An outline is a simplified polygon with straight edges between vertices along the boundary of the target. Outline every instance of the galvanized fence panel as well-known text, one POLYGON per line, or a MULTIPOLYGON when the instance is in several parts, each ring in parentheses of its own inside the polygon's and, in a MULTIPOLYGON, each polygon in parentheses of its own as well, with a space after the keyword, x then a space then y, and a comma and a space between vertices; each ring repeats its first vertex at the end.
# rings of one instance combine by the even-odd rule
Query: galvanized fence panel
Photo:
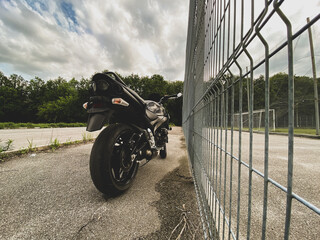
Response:
POLYGON ((319 190, 312 189, 318 195, 314 203, 293 192, 294 132, 294 55, 293 41, 319 20, 319 14, 301 28, 293 32, 291 22, 282 9, 283 0, 240 1, 236 0, 190 0, 187 44, 183 110, 183 127, 196 189, 205 238, 212 239, 246 239, 295 238, 292 233, 298 231, 297 240, 303 234, 307 239, 320 238, 319 219, 320 209, 314 205, 319 203, 319 190), (277 56, 284 56, 288 80, 288 93, 286 117, 288 132, 285 143, 286 161, 285 174, 276 172, 280 165, 274 161, 276 153, 272 150, 277 148, 270 139, 270 131, 274 126, 274 111, 270 106, 270 72, 274 70, 270 65, 277 56), (254 109, 254 84, 255 72, 263 72, 264 82, 264 111, 263 118, 264 134, 255 135, 254 130, 255 114, 263 110, 254 109), (293 220, 299 223, 307 218, 313 223, 305 229, 292 229, 293 200, 300 205, 299 211, 304 211, 310 215, 293 220), (285 39, 276 46, 265 29, 269 23, 282 25, 285 39), (243 117, 246 116, 247 125, 244 127, 243 117))

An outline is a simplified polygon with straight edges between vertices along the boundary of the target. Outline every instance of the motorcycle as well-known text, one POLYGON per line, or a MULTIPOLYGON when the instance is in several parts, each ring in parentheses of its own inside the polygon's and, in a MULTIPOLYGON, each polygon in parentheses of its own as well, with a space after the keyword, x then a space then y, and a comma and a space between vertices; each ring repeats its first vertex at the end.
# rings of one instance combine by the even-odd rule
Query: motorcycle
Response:
POLYGON ((90 172, 92 180, 96 188, 101 192, 105 194, 118 195, 130 188, 137 173, 138 169, 140 163, 149 161, 160 153, 160 158, 166 158, 167 154, 168 130, 172 130, 169 126, 169 116, 162 104, 169 99, 175 99, 181 97, 181 93, 162 97, 159 102, 143 99, 134 91, 128 87, 118 75, 112 72, 98 73, 92 77, 90 100, 84 106, 88 113, 87 131, 91 132, 99 130, 106 124, 108 124, 106 128, 99 134, 95 141, 90 154, 90 172))

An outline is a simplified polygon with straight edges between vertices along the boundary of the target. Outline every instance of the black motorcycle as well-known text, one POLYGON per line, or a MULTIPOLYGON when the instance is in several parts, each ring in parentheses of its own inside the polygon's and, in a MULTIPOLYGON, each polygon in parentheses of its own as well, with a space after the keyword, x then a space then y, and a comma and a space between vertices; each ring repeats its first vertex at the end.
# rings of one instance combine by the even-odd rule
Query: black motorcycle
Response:
POLYGON ((167 154, 166 143, 168 143, 168 130, 171 130, 169 126, 169 115, 161 104, 169 99, 173 99, 181 97, 181 93, 162 97, 159 102, 143 99, 134 91, 128 87, 118 75, 112 72, 94 74, 92 78, 91 87, 91 94, 90 101, 84 104, 84 106, 89 114, 87 126, 87 131, 95 131, 100 130, 105 124, 109 125, 99 134, 93 146, 90 157, 90 171, 93 182, 97 189, 103 193, 115 195, 122 193, 130 187, 137 172, 139 165, 142 161, 147 162, 160 153, 160 158, 166 158, 167 154))

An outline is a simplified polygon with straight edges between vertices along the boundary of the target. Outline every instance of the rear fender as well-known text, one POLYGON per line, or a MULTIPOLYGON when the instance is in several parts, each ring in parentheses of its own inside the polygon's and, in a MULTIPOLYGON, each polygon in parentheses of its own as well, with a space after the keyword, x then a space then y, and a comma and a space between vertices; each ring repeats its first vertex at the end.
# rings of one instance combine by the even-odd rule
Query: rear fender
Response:
POLYGON ((99 130, 107 123, 109 123, 111 117, 114 111, 110 109, 103 111, 98 111, 90 113, 89 114, 88 120, 87 123, 87 131, 91 132, 99 130))

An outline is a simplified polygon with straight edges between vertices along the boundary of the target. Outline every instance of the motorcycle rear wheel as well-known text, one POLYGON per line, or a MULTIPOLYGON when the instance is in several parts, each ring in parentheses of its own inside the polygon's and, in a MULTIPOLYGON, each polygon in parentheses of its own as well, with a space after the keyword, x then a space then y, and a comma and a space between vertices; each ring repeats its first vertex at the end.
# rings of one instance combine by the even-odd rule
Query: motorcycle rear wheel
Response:
POLYGON ((130 188, 136 175, 139 164, 135 161, 131 162, 134 157, 131 153, 130 144, 129 142, 135 131, 130 126, 123 124, 112 124, 105 128, 98 136, 93 146, 90 157, 90 172, 93 183, 99 191, 105 194, 118 195, 130 188))

